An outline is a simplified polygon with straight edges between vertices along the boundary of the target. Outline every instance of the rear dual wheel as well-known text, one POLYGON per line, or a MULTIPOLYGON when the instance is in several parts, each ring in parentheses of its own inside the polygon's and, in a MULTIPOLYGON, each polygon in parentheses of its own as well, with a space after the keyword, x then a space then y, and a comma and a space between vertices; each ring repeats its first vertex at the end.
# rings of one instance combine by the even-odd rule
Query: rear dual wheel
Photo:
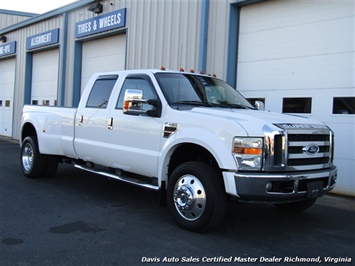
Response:
POLYGON ((21 165, 22 171, 25 176, 30 178, 45 177, 49 177, 53 176, 56 172, 58 167, 59 160, 54 156, 44 155, 39 152, 38 146, 37 137, 33 136, 30 136, 25 138, 22 144, 21 151, 21 165))
POLYGON ((226 205, 226 199, 223 182, 219 173, 213 168, 207 164, 202 162, 186 162, 177 167, 172 173, 169 180, 167 195, 167 201, 168 207, 174 219, 180 227, 193 231, 202 232, 212 230, 220 223, 224 216, 226 205))

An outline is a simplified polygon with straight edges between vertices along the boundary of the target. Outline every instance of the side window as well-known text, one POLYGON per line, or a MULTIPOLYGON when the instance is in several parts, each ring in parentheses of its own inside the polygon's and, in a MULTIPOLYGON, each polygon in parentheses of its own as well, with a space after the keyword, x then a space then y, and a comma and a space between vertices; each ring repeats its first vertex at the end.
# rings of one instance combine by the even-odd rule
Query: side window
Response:
POLYGON ((86 107, 91 108, 98 108, 105 109, 107 106, 111 93, 116 82, 118 77, 117 75, 108 76, 100 76, 95 82, 91 91, 87 102, 86 107))
MULTIPOLYGON (((117 104, 116 109, 123 109, 123 105, 125 92, 128 89, 132 89, 139 90, 143 91, 143 98, 147 100, 150 99, 157 100, 158 98, 153 86, 151 82, 150 81, 149 77, 145 77, 136 76, 132 77, 127 77, 124 83, 121 91, 119 97, 117 104)), ((147 104, 143 104, 142 107, 142 111, 146 111, 151 110, 154 108, 152 105, 147 104)))

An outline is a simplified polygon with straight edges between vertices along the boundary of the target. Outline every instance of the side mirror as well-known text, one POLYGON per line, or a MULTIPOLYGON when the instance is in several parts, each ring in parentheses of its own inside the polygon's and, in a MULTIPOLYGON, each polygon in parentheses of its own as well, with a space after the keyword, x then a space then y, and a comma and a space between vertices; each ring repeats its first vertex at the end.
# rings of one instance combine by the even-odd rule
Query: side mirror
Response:
POLYGON ((136 114, 143 113, 142 110, 142 104, 146 102, 146 101, 143 100, 143 91, 140 90, 128 89, 125 91, 123 107, 123 112, 129 114, 136 114))
POLYGON ((149 116, 156 117, 160 117, 161 115, 161 105, 160 101, 156 100, 148 99, 150 100, 143 99, 143 90, 127 89, 125 92, 124 98, 123 109, 123 113, 128 114, 137 115, 146 114, 149 116), (151 110, 143 110, 143 104, 148 104, 156 107, 151 110))
POLYGON ((255 101, 255 107, 259 110, 265 111, 263 110, 265 110, 265 106, 263 102, 259 101, 255 101))

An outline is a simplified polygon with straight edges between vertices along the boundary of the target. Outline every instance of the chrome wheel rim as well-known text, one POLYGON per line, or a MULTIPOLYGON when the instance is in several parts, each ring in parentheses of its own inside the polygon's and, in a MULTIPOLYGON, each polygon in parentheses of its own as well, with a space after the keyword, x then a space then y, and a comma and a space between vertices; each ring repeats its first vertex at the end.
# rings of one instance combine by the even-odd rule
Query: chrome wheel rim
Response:
POLYGON ((32 145, 31 146, 28 142, 23 148, 22 157, 22 163, 24 170, 28 172, 32 168, 34 159, 34 153, 32 145))
POLYGON ((192 175, 185 175, 180 177, 176 184, 174 188, 174 203, 177 210, 180 215, 185 219, 189 221, 194 221, 201 217, 205 209, 206 205, 206 195, 205 190, 202 184, 198 178, 192 175))

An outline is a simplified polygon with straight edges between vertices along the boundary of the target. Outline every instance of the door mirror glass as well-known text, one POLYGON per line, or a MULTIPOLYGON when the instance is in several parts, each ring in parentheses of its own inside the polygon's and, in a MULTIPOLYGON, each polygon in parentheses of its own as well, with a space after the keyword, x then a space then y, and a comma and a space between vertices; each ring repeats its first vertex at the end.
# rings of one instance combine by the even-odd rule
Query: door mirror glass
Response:
POLYGON ((140 114, 145 113, 142 109, 143 103, 146 103, 147 101, 143 99, 143 91, 141 90, 128 89, 125 91, 123 107, 123 112, 129 114, 140 114))

